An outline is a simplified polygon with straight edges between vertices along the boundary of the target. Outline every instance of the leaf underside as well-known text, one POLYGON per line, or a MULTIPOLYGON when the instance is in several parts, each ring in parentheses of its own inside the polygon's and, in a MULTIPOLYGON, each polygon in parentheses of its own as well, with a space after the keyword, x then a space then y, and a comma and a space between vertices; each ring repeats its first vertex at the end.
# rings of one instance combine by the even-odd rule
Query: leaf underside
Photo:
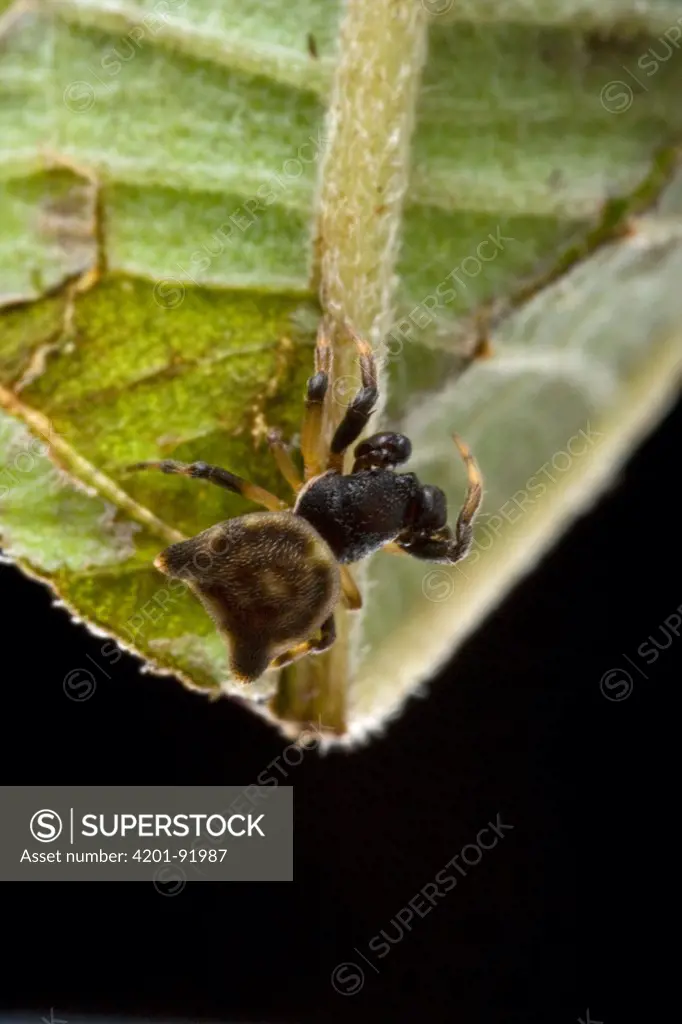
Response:
MULTIPOLYGON (((129 463, 159 457, 216 462, 289 499, 266 450, 265 431, 275 425, 296 441, 320 308, 314 288, 313 241, 318 165, 326 143, 325 115, 338 56, 340 4, 271 0, 246 9, 232 0, 169 0, 160 18, 157 2, 0 4, 0 528, 4 553, 51 588, 78 618, 139 654, 148 665, 209 693, 234 692, 223 643, 195 597, 169 590, 151 562, 177 530, 186 536, 254 507, 240 498, 183 478, 126 473, 129 463)), ((390 332, 379 348, 387 390, 381 424, 409 433, 415 450, 408 469, 443 487, 456 511, 465 481, 449 436, 456 429, 475 451, 486 482, 474 553, 461 567, 436 567, 379 553, 364 576, 365 608, 351 631, 345 744, 373 734, 434 671, 577 513, 589 507, 639 440, 663 415, 679 386, 682 297, 682 181, 676 149, 682 130, 682 60, 673 48, 665 61, 664 33, 680 14, 677 4, 542 3, 533 4, 459 4, 459 18, 433 18, 418 99, 390 332), (474 359, 481 313, 489 325, 488 359, 474 359)), ((271 695, 278 679, 271 673, 240 695, 271 695)), ((282 693, 296 687, 299 669, 284 674, 282 693)), ((296 732, 284 707, 278 727, 296 732)))

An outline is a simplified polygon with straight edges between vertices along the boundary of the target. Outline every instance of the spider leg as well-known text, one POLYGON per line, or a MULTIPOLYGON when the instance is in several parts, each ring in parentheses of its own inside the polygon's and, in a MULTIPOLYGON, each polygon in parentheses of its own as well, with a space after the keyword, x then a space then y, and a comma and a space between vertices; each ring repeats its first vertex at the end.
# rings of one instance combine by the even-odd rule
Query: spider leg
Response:
POLYGON ((334 615, 332 614, 321 624, 319 637, 300 642, 293 647, 278 656, 270 662, 270 668, 282 668, 310 654, 319 654, 330 648, 336 640, 336 631, 334 615))
POLYGON ((242 496, 272 511, 279 511, 288 508, 286 503, 266 490, 239 477, 225 469, 202 462, 188 464, 170 460, 140 462, 127 467, 129 471, 136 471, 146 469, 155 469, 167 474, 178 474, 198 479, 206 480, 222 488, 242 496))
POLYGON ((301 434, 301 448, 304 464, 304 475, 306 481, 323 472, 325 467, 321 450, 322 431, 325 399, 328 391, 332 354, 330 343, 324 326, 321 322, 318 330, 315 353, 315 373, 308 379, 305 403, 305 410, 301 434))
POLYGON ((430 532, 418 531, 403 533, 397 542, 398 547, 418 559, 446 564, 454 564, 465 558, 469 552, 473 541, 473 522, 480 506, 482 497, 482 477, 478 465, 466 443, 456 435, 452 435, 467 469, 468 485, 464 503, 456 522, 454 531, 446 525, 430 532))
POLYGON ((300 478, 298 471, 284 442, 280 430, 273 429, 269 431, 267 439, 270 450, 281 474, 296 494, 303 487, 303 482, 300 478))
POLYGON ((406 462, 411 455, 412 447, 410 440, 404 435, 388 432, 382 432, 371 436, 360 442, 355 448, 354 452, 355 460, 351 472, 356 473, 362 470, 374 468, 391 468, 406 462))
POLYGON ((369 421, 378 396, 376 365, 370 344, 351 332, 358 351, 361 377, 361 387, 348 407, 332 438, 327 468, 342 473, 344 455, 348 447, 356 441, 369 421))
POLYGON ((362 606, 362 597, 358 587, 350 571, 346 565, 340 564, 339 566, 342 590, 344 603, 349 610, 354 611, 359 610, 362 606))
POLYGON ((384 545, 381 549, 381 551, 391 554, 405 555, 409 552, 397 542, 395 540, 384 545))

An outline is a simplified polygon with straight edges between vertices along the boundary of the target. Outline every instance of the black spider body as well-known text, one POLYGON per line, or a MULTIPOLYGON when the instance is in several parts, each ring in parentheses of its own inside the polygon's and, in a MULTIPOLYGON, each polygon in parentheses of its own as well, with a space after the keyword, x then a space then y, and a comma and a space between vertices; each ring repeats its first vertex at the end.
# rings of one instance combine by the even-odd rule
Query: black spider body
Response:
POLYGON ((472 543, 472 524, 482 496, 481 477, 474 458, 462 440, 454 438, 467 469, 468 485, 465 501, 453 530, 447 524, 446 496, 438 486, 422 485, 413 473, 398 473, 395 468, 410 459, 411 443, 406 436, 384 431, 357 443, 350 472, 344 472, 344 455, 365 430, 377 399, 376 371, 370 346, 355 335, 362 385, 346 410, 325 452, 321 440, 331 367, 331 349, 323 327, 317 338, 314 375, 308 379, 301 445, 305 473, 303 481, 278 433, 270 432, 269 443, 280 470, 297 497, 292 507, 276 496, 222 468, 201 462, 186 464, 169 460, 139 463, 134 468, 150 468, 209 481, 264 506, 269 512, 249 514, 216 524, 193 538, 171 545, 154 563, 164 574, 185 581, 208 610, 228 644, 232 674, 243 683, 255 680, 268 668, 280 668, 304 656, 328 650, 336 638, 334 609, 341 596, 350 611, 361 607, 361 595, 347 567, 380 549, 425 560, 453 564, 466 556, 472 543))
MULTIPOLYGON (((422 487, 414 473, 397 473, 390 469, 379 468, 359 471, 348 476, 332 471, 313 480, 299 494, 294 509, 295 513, 307 520, 326 541, 338 562, 343 564, 356 562, 370 555, 414 526, 423 508, 422 487)), ((444 526, 447 520, 444 516, 438 526, 444 526)), ((443 510, 446 502, 443 495, 443 510)))

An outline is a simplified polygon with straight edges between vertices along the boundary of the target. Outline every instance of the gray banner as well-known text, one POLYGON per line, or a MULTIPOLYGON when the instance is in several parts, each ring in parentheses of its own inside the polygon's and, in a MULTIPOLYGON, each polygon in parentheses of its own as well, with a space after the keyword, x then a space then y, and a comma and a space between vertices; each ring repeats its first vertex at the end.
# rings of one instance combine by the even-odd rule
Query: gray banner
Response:
POLYGON ((191 880, 236 881, 293 881, 293 787, 252 785, 245 787, 181 787, 7 786, 0 788, 1 839, 0 844, 0 881, 95 881, 104 880, 151 881, 163 895, 175 895, 191 880))

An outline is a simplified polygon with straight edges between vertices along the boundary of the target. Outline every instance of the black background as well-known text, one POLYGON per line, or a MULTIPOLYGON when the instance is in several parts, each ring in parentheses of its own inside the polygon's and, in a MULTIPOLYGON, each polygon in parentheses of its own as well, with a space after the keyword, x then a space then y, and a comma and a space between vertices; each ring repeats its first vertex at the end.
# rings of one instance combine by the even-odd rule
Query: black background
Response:
MULTIPOLYGON (((652 807, 666 773, 662 724, 671 716, 670 687, 682 649, 680 640, 648 667, 636 653, 682 602, 674 561, 679 552, 679 500, 675 495, 682 407, 641 448, 597 510, 579 521, 537 571, 513 592, 430 688, 427 699, 413 700, 384 738, 353 754, 308 755, 287 779, 295 788, 295 883, 274 885, 191 883, 175 897, 162 896, 150 883, 3 885, 4 942, 1 1007, 71 1018, 86 1011, 276 1023, 282 1021, 576 1022, 587 1017, 610 1024, 657 1019, 657 985, 646 994, 647 1013, 638 1009, 642 948, 660 941, 640 912, 655 905, 667 819, 652 807), (367 945, 383 929, 395 936, 391 919, 496 814, 514 827, 456 887, 381 960, 367 945), (631 672, 635 690, 620 702, 606 700, 598 685, 604 672, 619 665, 631 672), (332 969, 343 960, 357 963, 365 972, 362 990, 342 996, 331 987, 332 969), (626 664, 623 653, 639 661, 648 681, 626 664), (377 972, 361 960, 354 947, 372 958, 377 972)), ((274 731, 229 701, 211 704, 169 679, 139 675, 138 662, 127 656, 106 670, 92 699, 80 704, 65 699, 61 680, 89 654, 97 660, 103 642, 53 608, 47 590, 0 566, 3 636, 2 782, 9 784, 249 784, 286 746, 274 731)))

